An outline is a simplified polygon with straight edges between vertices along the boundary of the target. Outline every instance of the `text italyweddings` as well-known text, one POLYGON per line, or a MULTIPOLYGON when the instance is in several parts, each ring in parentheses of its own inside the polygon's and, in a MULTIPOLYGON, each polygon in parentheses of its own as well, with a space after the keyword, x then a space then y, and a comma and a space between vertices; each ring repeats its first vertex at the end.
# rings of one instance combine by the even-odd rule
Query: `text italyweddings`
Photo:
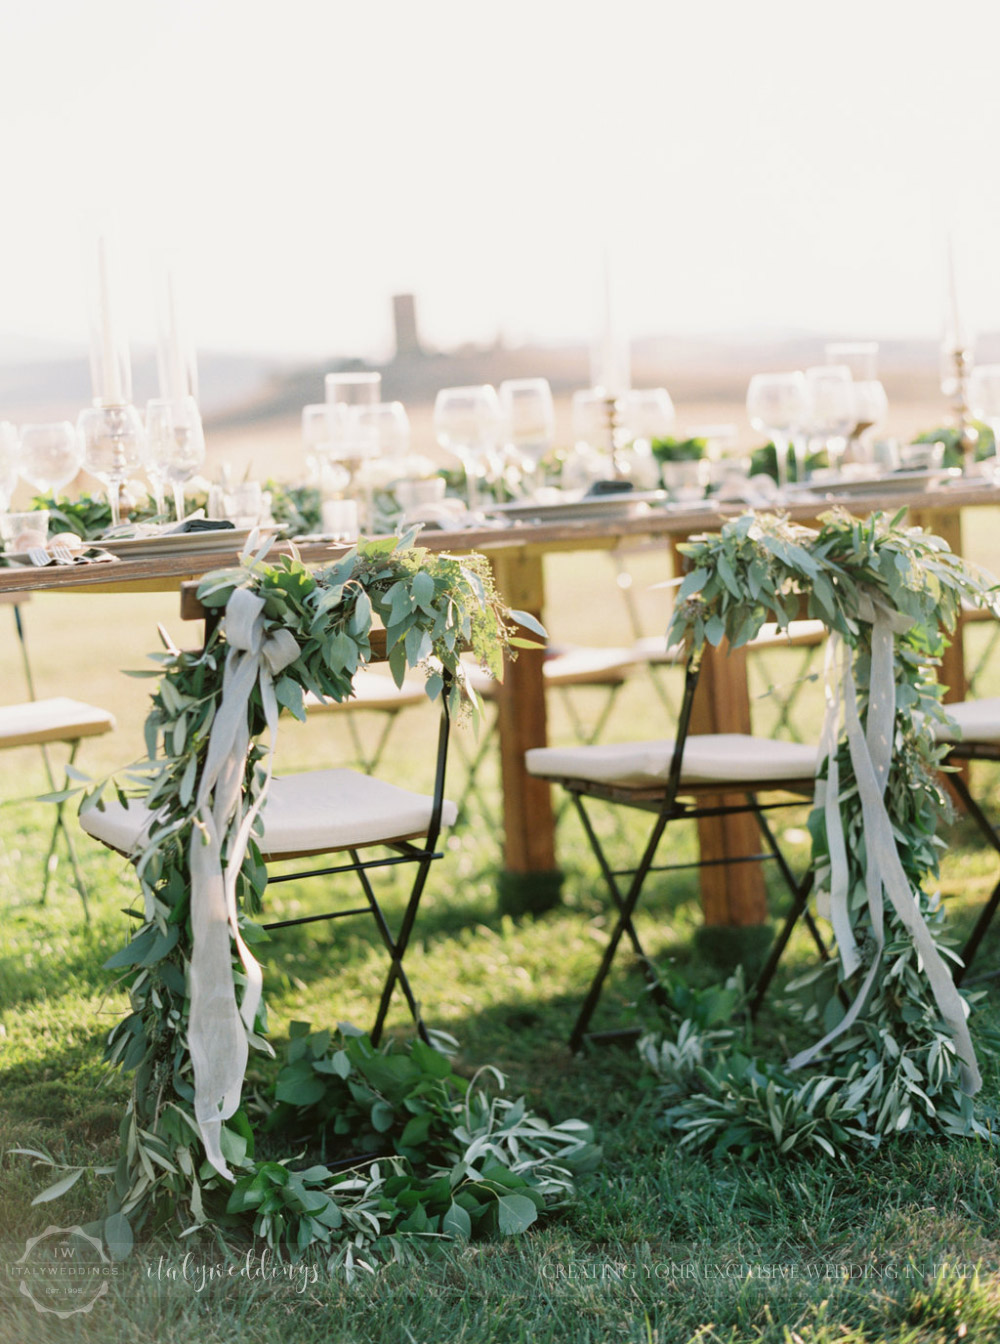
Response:
POLYGON ((242 1262, 206 1262, 189 1252, 178 1265, 161 1255, 156 1265, 146 1265, 146 1277, 160 1281, 185 1282, 196 1292, 203 1292, 209 1285, 242 1280, 248 1282, 267 1283, 277 1287, 291 1287, 299 1294, 319 1281, 319 1268, 314 1264, 297 1263, 291 1264, 277 1260, 268 1248, 259 1255, 249 1250, 242 1262))

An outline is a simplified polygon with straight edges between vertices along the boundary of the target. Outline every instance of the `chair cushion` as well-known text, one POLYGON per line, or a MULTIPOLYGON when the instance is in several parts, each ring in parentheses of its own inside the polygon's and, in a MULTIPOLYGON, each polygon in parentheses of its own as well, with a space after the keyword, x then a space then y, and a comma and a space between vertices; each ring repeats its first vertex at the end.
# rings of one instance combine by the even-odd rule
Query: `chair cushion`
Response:
POLYGON ((342 702, 321 699, 310 691, 303 699, 308 712, 349 711, 353 709, 394 710, 427 701, 423 680, 417 677, 405 677, 402 688, 397 688, 390 674, 362 667, 355 675, 352 684, 354 693, 352 699, 342 702))
MULTIPOLYGON (((577 685, 595 685, 602 686, 621 685, 636 662, 632 649, 616 647, 565 646, 559 649, 550 648, 543 661, 543 673, 546 687, 565 687, 577 685)), ((497 682, 471 658, 463 658, 470 683, 477 694, 487 699, 495 697, 497 682)))
POLYGON ((664 635, 638 637, 631 650, 634 661, 674 666, 683 662, 685 655, 685 646, 681 644, 667 645, 664 635))
POLYGON ((811 647, 821 644, 827 636, 827 631, 823 622, 815 619, 791 620, 783 631, 776 622, 765 622, 757 635, 747 646, 749 651, 777 647, 811 647))
POLYGON ((935 735, 939 741, 950 742, 960 741, 964 743, 981 742, 993 743, 1000 742, 1000 698, 994 697, 948 704, 943 707, 948 714, 958 725, 960 732, 956 733, 941 724, 935 724, 935 735))
POLYGON ((112 714, 95 706, 64 697, 57 697, 0 707, 0 749, 59 741, 74 741, 87 736, 101 735, 114 729, 115 721, 112 714))
MULTIPOLYGON (((818 752, 815 746, 765 739, 743 734, 708 734, 687 737, 683 762, 682 783, 689 784, 737 782, 763 783, 808 779, 815 774, 818 752)), ((526 765, 530 774, 553 778, 575 778, 600 783, 642 787, 667 781, 674 745, 673 739, 559 748, 535 748, 526 752, 526 765)))
MULTIPOLYGON (((287 854, 367 846, 406 836, 425 835, 431 820, 432 799, 350 770, 324 770, 274 778, 263 814, 264 832, 261 848, 265 856, 275 859, 287 854)), ((126 810, 116 801, 108 802, 103 811, 91 810, 80 817, 81 825, 91 836, 126 854, 139 847, 152 818, 148 809, 134 799, 126 810)), ((442 820, 445 827, 454 824, 457 810, 454 802, 444 802, 442 820)))

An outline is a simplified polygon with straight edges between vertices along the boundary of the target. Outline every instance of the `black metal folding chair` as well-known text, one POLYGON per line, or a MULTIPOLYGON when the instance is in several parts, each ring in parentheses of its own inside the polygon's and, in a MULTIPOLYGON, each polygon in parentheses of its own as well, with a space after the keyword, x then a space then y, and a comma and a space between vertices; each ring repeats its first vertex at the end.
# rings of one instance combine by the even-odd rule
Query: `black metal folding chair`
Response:
MULTIPOLYGON (((67 768, 73 765, 82 740, 86 737, 102 735, 115 729, 114 715, 101 708, 66 697, 37 698, 21 607, 31 594, 9 593, 0 595, 0 604, 11 606, 29 701, 0 707, 0 750, 29 746, 39 747, 49 788, 54 794, 59 788, 49 751, 50 746, 61 743, 70 747, 67 768)), ((90 920, 87 891, 71 831, 67 828, 64 801, 57 804, 51 837, 44 864, 41 904, 46 900, 56 862, 56 851, 59 839, 63 837, 73 873, 74 882, 82 902, 85 918, 90 920)))
MULTIPOLYGON (((262 818, 264 831, 257 844, 266 866, 330 854, 345 854, 350 861, 290 872, 268 873, 268 886, 310 878, 336 878, 353 873, 361 887, 365 904, 268 922, 262 927, 272 930, 362 915, 372 916, 390 960, 371 1035, 375 1044, 381 1037, 393 994, 398 984, 421 1038, 428 1039, 417 1000, 403 966, 431 864, 443 856, 437 845, 442 828, 454 824, 457 808, 444 797, 450 726, 447 685, 440 698, 440 718, 432 795, 418 794, 357 771, 345 769, 313 770, 285 777, 274 776, 262 818), (371 883, 370 874, 377 869, 413 866, 413 881, 395 934, 371 883), (386 851, 366 858, 373 851, 386 851)), ((125 809, 115 801, 83 814, 80 822, 89 834, 128 857, 135 853, 151 821, 151 812, 134 802, 125 809)), ((191 587, 182 594, 182 614, 187 620, 206 616, 191 587)), ((384 631, 371 632, 374 658, 385 658, 384 631)))
MULTIPOLYGON (((944 707, 958 726, 958 733, 939 724, 937 730, 938 739, 950 745, 948 762, 987 762, 1000 763, 1000 697, 950 703, 944 707)), ((946 775, 947 781, 988 845, 1000 855, 1000 832, 973 794, 963 773, 956 772, 946 775)), ((960 954, 963 965, 954 967, 954 983, 961 984, 1000 904, 1000 880, 999 878, 960 954)))
POLYGON ((684 689, 674 738, 565 748, 537 748, 525 754, 528 771, 562 786, 571 797, 596 858, 617 917, 603 955, 571 1033, 570 1047, 577 1051, 586 1035, 606 1039, 623 1036, 621 1031, 591 1033, 587 1031, 621 941, 626 937, 656 994, 657 971, 643 949, 634 924, 635 912, 649 874, 699 866, 685 863, 656 864, 656 856, 668 826, 679 821, 747 813, 754 815, 765 847, 762 853, 705 862, 714 864, 773 859, 791 896, 791 911, 753 990, 752 1011, 759 1007, 796 921, 804 918, 823 957, 830 955, 806 905, 812 884, 811 871, 797 879, 777 841, 767 816, 773 809, 797 805, 813 793, 817 748, 740 734, 688 735, 692 706, 697 685, 700 656, 695 654, 687 659, 684 689), (596 800, 651 814, 652 824, 637 864, 621 869, 612 868, 584 801, 596 800), (739 802, 719 805, 706 796, 743 795, 739 802), (763 794, 793 795, 763 802, 763 794))

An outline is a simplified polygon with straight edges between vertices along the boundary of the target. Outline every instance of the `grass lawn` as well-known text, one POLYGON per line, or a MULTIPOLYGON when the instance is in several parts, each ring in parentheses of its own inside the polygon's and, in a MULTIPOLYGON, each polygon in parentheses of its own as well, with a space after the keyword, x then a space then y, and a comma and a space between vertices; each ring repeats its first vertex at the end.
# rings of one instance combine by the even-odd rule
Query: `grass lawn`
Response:
MULTIPOLYGON (((104 1181, 88 1175, 62 1200, 33 1207, 30 1200, 55 1177, 8 1150, 36 1147, 69 1164, 114 1162, 127 1081, 101 1067, 102 1040, 126 1006, 102 963, 123 944, 136 891, 127 865, 81 836, 79 844, 92 899, 89 927, 61 862, 46 907, 36 903, 51 807, 5 804, 0 812, 0 1344, 69 1341, 182 1344, 374 1341, 390 1344, 595 1342, 766 1341, 811 1344, 1000 1339, 1000 1154, 981 1144, 898 1141, 847 1166, 767 1156, 751 1165, 703 1160, 679 1151, 659 1121, 657 1102, 632 1049, 599 1048, 573 1058, 564 1045, 609 924, 596 870, 573 818, 562 820, 559 839, 567 876, 563 906, 534 921, 513 922, 496 914, 497 836, 480 820, 454 833, 422 907, 407 967, 429 1022, 457 1036, 463 1072, 493 1062, 508 1076, 508 1090, 558 1120, 578 1115, 595 1125, 605 1159, 574 1205, 518 1238, 466 1247, 435 1244, 417 1261, 348 1287, 338 1279, 272 1279, 257 1256, 248 1275, 230 1274, 223 1245, 146 1242, 121 1266, 93 1310, 63 1320, 39 1313, 17 1291, 11 1269, 32 1234, 87 1221, 101 1210, 104 1181)), ((158 620, 183 637, 173 597, 42 597, 26 610, 39 694, 75 694, 114 709, 118 731, 84 746, 79 764, 98 775, 138 753, 148 684, 119 676, 155 647, 158 620)), ((265 950, 272 1037, 279 1050, 290 1020, 368 1025, 383 967, 372 928, 340 924, 285 931, 265 950)), ((628 643, 628 627, 606 557, 556 557, 549 572, 553 636, 628 643)), ((695 884, 689 876, 654 888, 637 922, 649 949, 700 984, 721 973, 693 948, 700 921, 695 884)), ((959 931, 967 928, 995 881, 996 864, 964 823, 953 827, 941 885, 959 931)), ((345 725, 329 716, 308 726, 282 726, 281 762, 286 771, 327 762, 349 749, 345 725)), ((414 710, 398 725, 391 757, 402 778, 425 783, 434 713, 414 710)), ((655 700, 644 676, 635 677, 614 709, 611 732, 648 736, 655 700)), ((31 796, 45 788, 38 752, 6 753, 2 797, 31 796)), ((642 983, 623 957, 600 1011, 605 1026, 623 1020, 642 983)), ((761 1052, 780 1059, 798 1030, 773 1000, 759 1028, 761 1052)), ((663 618, 645 585, 661 575, 655 556, 637 559, 635 585, 652 631, 663 618)), ((14 641, 0 645, 5 699, 22 695, 14 641)), ((815 731, 821 689, 808 683, 797 713, 801 732, 815 731)), ((976 1024, 997 1029, 1000 991, 988 980, 976 1024)), ((795 937, 784 967, 785 976, 811 962, 808 938, 795 937)), ((789 815, 786 837, 803 860, 805 811, 789 815)), ((282 910, 301 908, 311 897, 291 883, 275 892, 282 910)), ((776 680, 794 681, 798 655, 785 653, 769 665, 776 680)), ((771 698, 755 699, 756 726, 766 732, 776 712, 771 698)), ((986 1065, 985 1103, 1000 1102, 1000 1069, 986 1065)), ((989 970, 1000 946, 1000 928, 981 950, 977 971, 989 970)), ((984 521, 976 523, 976 555, 996 547, 984 521)), ((564 711, 554 704, 552 735, 569 731, 564 711)), ((271 1066, 253 1061, 248 1086, 263 1082, 271 1066)), ((498 802, 496 775, 486 772, 486 802, 498 802)), ((968 635, 972 652, 986 648, 986 628, 968 635)), ((1000 694, 1000 679, 986 672, 980 691, 1000 694)), ((679 854, 693 854, 693 837, 681 835, 679 854)), ((457 757, 451 792, 461 791, 457 757)))

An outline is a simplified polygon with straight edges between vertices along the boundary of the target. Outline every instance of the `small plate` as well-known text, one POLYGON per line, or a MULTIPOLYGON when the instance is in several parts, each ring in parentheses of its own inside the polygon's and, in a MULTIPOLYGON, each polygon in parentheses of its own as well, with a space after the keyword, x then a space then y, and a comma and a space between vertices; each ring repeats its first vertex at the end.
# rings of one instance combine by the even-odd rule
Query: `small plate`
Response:
MULTIPOLYGON (((253 529, 220 528, 211 530, 186 533, 166 533, 149 536, 101 540, 93 544, 123 558, 179 553, 183 554, 221 551, 240 552, 253 529)), ((261 540, 277 529, 261 529, 261 540)))
POLYGON ((605 517, 627 517, 652 504, 662 504, 668 497, 664 490, 642 492, 634 491, 590 496, 578 495, 551 502, 516 501, 492 506, 486 512, 517 522, 536 521, 540 522, 575 521, 605 517))
POLYGON ((867 478, 831 478, 818 481, 808 480, 800 486, 793 484, 787 488, 789 494, 801 492, 820 496, 869 495, 880 495, 930 490, 934 486, 961 476, 961 468, 940 468, 915 471, 902 470, 883 476, 867 478))

